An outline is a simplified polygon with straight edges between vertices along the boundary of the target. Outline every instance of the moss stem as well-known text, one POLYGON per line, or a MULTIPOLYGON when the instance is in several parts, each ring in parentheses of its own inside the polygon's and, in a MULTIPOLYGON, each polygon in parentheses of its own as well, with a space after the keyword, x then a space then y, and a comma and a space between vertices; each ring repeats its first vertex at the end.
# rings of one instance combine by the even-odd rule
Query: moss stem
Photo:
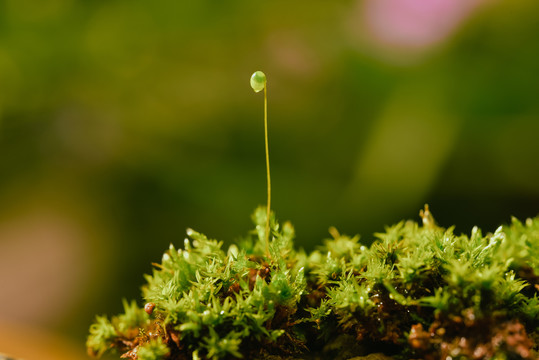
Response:
POLYGON ((267 83, 264 87, 264 116, 265 138, 265 151, 266 159, 267 181, 267 204, 266 223, 265 232, 266 254, 270 258, 269 247, 270 220, 271 204, 271 185, 270 172, 269 153, 268 136, 267 113, 267 83))

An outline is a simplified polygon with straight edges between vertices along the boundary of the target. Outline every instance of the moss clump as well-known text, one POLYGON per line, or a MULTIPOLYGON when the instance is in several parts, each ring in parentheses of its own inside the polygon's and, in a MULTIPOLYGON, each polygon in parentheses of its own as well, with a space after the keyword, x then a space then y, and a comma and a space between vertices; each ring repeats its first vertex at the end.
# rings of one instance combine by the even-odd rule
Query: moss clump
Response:
POLYGON ((147 284, 143 288, 143 297, 147 303, 146 310, 126 306, 126 314, 108 320, 100 316, 92 326, 87 344, 91 354, 100 355, 109 349, 117 349, 127 358, 140 359, 152 349, 158 349, 154 357, 145 355, 144 359, 173 359, 241 357, 251 353, 259 353, 261 348, 269 353, 288 354, 302 353, 306 341, 295 331, 296 313, 306 285, 304 273, 306 255, 293 249, 292 239, 294 235, 293 227, 287 222, 281 227, 271 218, 272 241, 269 247, 269 258, 265 254, 265 210, 261 208, 254 213, 256 228, 240 245, 241 250, 232 245, 225 253, 221 243, 192 230, 188 230, 189 239, 185 240, 183 249, 176 250, 173 245, 164 253, 161 264, 156 264, 152 275, 146 275, 147 284), (169 351, 161 351, 165 345, 169 351))
POLYGON ((254 359, 330 358, 335 359, 367 358, 422 359, 536 359, 539 332, 539 218, 528 219, 524 224, 514 219, 511 225, 498 228, 493 234, 484 235, 475 227, 470 236, 453 234, 453 228, 445 229, 437 226, 427 208, 422 213, 423 225, 410 221, 397 224, 376 235, 376 241, 369 247, 362 245, 357 237, 344 236, 331 228, 332 238, 311 254, 293 249, 294 230, 288 222, 280 226, 271 215, 269 253, 265 243, 266 210, 259 207, 253 217, 256 227, 241 243, 223 251, 222 244, 190 229, 183 249, 176 250, 172 244, 143 286, 144 308, 124 301, 125 313, 112 318, 98 317, 91 327, 87 344, 90 354, 99 356, 109 351, 118 351, 122 358, 152 360, 249 358, 254 359))

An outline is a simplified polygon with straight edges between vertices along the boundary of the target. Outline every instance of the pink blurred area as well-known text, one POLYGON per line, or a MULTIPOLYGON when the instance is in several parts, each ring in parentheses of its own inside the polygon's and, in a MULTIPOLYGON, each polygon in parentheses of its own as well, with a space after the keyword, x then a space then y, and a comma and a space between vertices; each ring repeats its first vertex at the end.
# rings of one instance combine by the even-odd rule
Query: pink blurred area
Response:
POLYGON ((361 21, 357 22, 372 40, 385 47, 410 51, 417 51, 425 49, 442 41, 452 34, 467 17, 485 1, 481 0, 366 0, 360 2, 358 8, 361 12, 361 21))
POLYGON ((81 286, 88 277, 88 258, 84 256, 85 241, 79 229, 67 219, 42 210, 29 214, 24 214, 0 223, 0 251, 3 259, 0 263, 0 281, 4 293, 9 295, 2 299, 2 307, 0 307, 0 318, 5 321, 26 323, 31 322, 46 323, 67 310, 82 293, 81 286))
POLYGON ((101 272, 91 268, 96 260, 94 245, 97 243, 94 237, 95 232, 82 217, 80 211, 59 203, 60 194, 54 200, 45 196, 38 200, 27 202, 22 199, 19 205, 4 203, 4 207, 11 211, 0 215, 0 284, 1 290, 0 305, 0 354, 6 354, 17 359, 34 360, 86 359, 85 350, 80 341, 74 340, 74 336, 58 330, 58 324, 69 323, 79 310, 91 297, 88 291, 101 272))

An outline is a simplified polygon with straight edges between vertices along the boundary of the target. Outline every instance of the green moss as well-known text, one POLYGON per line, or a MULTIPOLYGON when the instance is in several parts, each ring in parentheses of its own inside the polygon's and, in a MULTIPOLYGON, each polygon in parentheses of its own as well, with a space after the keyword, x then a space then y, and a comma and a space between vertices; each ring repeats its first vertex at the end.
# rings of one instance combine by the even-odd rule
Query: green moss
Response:
POLYGON ((91 327, 87 345, 90 353, 99 356, 108 351, 117 351, 126 358, 144 359, 314 358, 318 356, 343 359, 377 353, 401 359, 473 358, 482 359, 498 358, 533 359, 537 357, 535 340, 539 333, 539 218, 520 223, 517 219, 486 236, 475 227, 469 236, 454 234, 453 228, 445 229, 437 226, 427 208, 422 213, 423 225, 410 221, 397 224, 376 235, 376 241, 369 247, 360 244, 359 237, 347 237, 330 228, 333 238, 324 241, 322 246, 310 255, 293 247, 294 230, 290 223, 279 224, 272 215, 270 219, 271 236, 267 253, 265 239, 266 209, 258 208, 253 216, 255 228, 241 243, 224 250, 221 243, 190 229, 182 250, 171 245, 146 281, 142 291, 146 310, 124 300, 125 313, 111 318, 99 317, 91 327), (345 340, 348 346, 333 346, 345 340))
POLYGON ((142 345, 138 348, 138 352, 137 352, 139 360, 159 360, 163 359, 168 355, 169 351, 168 347, 159 339, 151 339, 146 343, 142 345))
POLYGON ((115 328, 112 324, 106 317, 102 316, 96 316, 96 322, 90 326, 90 334, 87 340, 87 346, 89 353, 93 355, 100 356, 112 347, 114 340, 119 336, 115 328))

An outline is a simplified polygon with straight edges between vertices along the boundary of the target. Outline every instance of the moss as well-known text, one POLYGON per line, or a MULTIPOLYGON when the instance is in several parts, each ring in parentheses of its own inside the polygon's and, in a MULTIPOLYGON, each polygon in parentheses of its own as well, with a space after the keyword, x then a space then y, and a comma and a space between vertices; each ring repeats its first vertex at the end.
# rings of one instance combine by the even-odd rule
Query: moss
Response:
POLYGON ((475 227, 469 236, 454 234, 453 229, 438 227, 427 207, 422 212, 422 224, 409 221, 397 224, 376 235, 376 241, 369 247, 361 244, 359 238, 342 235, 335 229, 329 229, 333 237, 309 255, 293 246, 294 230, 290 223, 280 224, 270 215, 270 242, 266 251, 266 208, 258 208, 253 216, 255 227, 243 241, 224 250, 221 243, 190 229, 183 248, 177 249, 171 245, 143 287, 144 307, 124 301, 125 313, 111 318, 98 317, 91 327, 87 345, 90 353, 97 356, 115 351, 126 359, 227 359, 238 358, 261 359, 370 359, 379 358, 408 359, 472 358, 479 359, 536 359, 539 322, 539 217, 522 223, 514 218, 510 225, 501 227, 491 234, 484 234, 475 227))

